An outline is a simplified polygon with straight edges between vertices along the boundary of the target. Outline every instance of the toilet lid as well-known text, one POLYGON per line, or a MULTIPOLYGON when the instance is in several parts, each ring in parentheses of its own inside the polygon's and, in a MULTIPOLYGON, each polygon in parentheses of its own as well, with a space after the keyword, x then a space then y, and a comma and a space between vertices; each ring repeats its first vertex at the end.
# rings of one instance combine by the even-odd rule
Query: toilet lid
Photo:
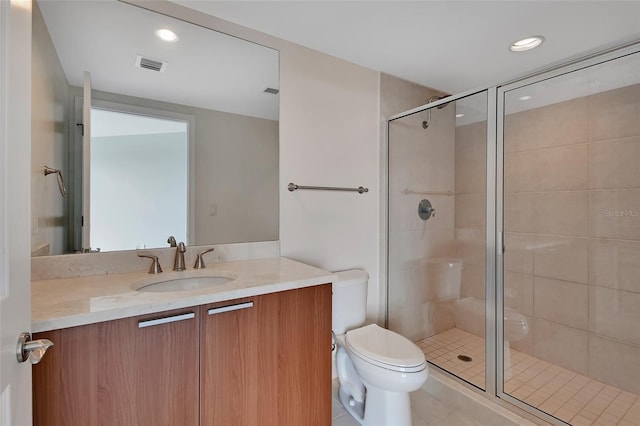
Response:
POLYGON ((425 368, 426 364, 425 358, 423 353, 417 345, 401 335, 373 324, 367 326, 346 332, 345 341, 347 347, 356 355, 373 364, 389 369, 406 372, 411 372, 420 371, 425 368))

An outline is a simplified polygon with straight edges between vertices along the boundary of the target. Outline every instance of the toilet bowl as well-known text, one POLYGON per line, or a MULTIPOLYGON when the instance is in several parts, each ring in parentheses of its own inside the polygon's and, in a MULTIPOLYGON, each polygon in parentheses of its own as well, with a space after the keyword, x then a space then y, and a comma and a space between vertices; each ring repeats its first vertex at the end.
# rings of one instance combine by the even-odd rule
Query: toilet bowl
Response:
POLYGON ((408 426, 412 424, 409 393, 418 389, 424 384, 428 376, 428 367, 423 353, 418 346, 403 336, 374 324, 363 326, 365 316, 367 273, 361 270, 337 272, 338 280, 333 286, 333 327, 337 337, 336 367, 339 381, 339 399, 349 414, 359 423, 366 426, 374 425, 379 426, 391 425, 408 426))

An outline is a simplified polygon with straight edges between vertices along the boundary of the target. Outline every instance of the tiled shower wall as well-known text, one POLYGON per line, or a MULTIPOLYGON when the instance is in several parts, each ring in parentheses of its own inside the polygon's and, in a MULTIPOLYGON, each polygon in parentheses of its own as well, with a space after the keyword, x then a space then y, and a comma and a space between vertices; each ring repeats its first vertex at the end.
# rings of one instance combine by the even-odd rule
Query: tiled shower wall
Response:
MULTIPOLYGON (((486 121, 455 127, 455 223, 456 257, 462 260, 463 264, 461 279, 460 298, 472 297, 481 301, 485 301, 485 264, 486 200, 486 152, 487 140, 486 121)), ((479 328, 483 329, 484 324, 479 324, 479 328)))
MULTIPOLYGON (((509 115, 505 118, 505 174, 504 179, 505 251, 505 304, 527 316, 530 328, 528 336, 510 345, 519 350, 636 394, 640 392, 640 86, 635 85, 509 115)), ((466 159, 482 155, 480 135, 474 130, 475 124, 456 129, 456 236, 458 243, 458 256, 464 260, 462 295, 481 298, 485 287, 479 269, 483 259, 479 231, 483 221, 478 172, 471 171, 466 159)))
MULTIPOLYGON (((424 130, 421 123, 428 116, 425 112, 394 121, 390 126, 389 172, 391 171, 389 182, 390 205, 389 222, 389 328, 415 341, 454 327, 453 316, 450 307, 451 300, 442 301, 440 296, 442 281, 431 277, 435 272, 426 259, 452 255, 454 247, 454 164, 455 158, 454 133, 455 108, 453 104, 443 109, 433 109, 431 126, 424 130), (424 198, 429 199, 436 210, 436 216, 425 222, 418 217, 418 203, 424 198)), ((381 74, 381 112, 383 119, 426 103, 429 97, 443 93, 387 75, 381 74)))
MULTIPOLYGON (((640 202, 640 84, 508 115, 505 120, 505 305, 526 316, 531 330, 523 340, 511 342, 511 347, 628 391, 640 393, 640 202)), ((395 121, 391 126, 390 233, 390 327, 416 341, 455 326, 450 301, 438 301, 438 281, 431 276, 427 259, 452 255, 464 261, 460 297, 484 298, 484 268, 486 123, 453 127, 453 114, 446 109, 433 112, 436 120, 452 120, 446 126, 422 129, 420 114, 395 121), (417 204, 421 198, 430 198, 439 215, 425 223, 417 218, 417 204), (455 191, 455 196, 413 193, 455 191)), ((410 84, 390 77, 381 87, 407 98, 415 95, 417 89, 410 84)), ((398 109, 416 106, 397 104, 398 109)))

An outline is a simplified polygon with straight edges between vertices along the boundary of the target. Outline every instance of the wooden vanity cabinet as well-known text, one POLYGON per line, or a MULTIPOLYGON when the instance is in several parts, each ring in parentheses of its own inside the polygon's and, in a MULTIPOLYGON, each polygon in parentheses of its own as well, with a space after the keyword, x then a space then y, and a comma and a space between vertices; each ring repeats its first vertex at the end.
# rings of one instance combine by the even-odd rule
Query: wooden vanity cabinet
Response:
POLYGON ((327 284, 178 310, 35 334, 35 339, 48 338, 56 344, 33 369, 34 425, 181 425, 331 425, 331 285, 327 284), (161 320, 150 325, 149 320, 161 320))

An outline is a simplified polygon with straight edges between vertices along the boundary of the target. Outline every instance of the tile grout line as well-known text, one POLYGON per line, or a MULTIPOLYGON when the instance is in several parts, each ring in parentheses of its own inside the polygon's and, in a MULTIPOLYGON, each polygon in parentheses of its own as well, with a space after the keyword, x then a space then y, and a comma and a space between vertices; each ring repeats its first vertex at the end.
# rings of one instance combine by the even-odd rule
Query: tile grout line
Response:
POLYGON ((620 420, 623 420, 626 416, 627 414, 636 403, 640 401, 640 397, 636 396, 636 397, 624 413, 620 418, 620 420))
MULTIPOLYGON (((540 390, 552 380, 553 380, 554 376, 551 376, 548 380, 544 382, 544 384, 537 388, 536 392, 540 390)), ((536 404, 540 406, 546 402, 553 394, 551 394, 548 396, 538 404, 536 404)), ((553 367, 553 364, 551 364, 543 371, 547 371, 553 367)))
MULTIPOLYGON (((607 405, 600 413, 596 418, 593 423, 596 423, 600 417, 604 414, 609 406, 610 406, 620 393, 620 390, 618 390, 618 392, 615 397, 612 397, 611 401, 607 405)), ((618 423, 617 421, 616 423, 618 423)))
MULTIPOLYGON (((561 407, 560 407, 553 413, 554 415, 560 410, 573 400, 575 396, 580 394, 592 380, 590 378, 583 386, 578 389, 572 394, 570 398, 569 398, 563 403, 561 407)), ((582 410, 587 404, 585 403, 577 410, 579 414, 582 410)), ((578 414, 571 416, 571 420, 572 419, 578 414)), ((575 376, 574 378, 581 376, 580 374, 579 376, 575 376)), ((570 384, 573 379, 571 381, 566 384, 570 384)), ((585 377, 587 376, 583 376, 581 377, 585 377)))
MULTIPOLYGON (((581 414, 584 410, 584 408, 588 407, 592 401, 597 401, 598 397, 603 391, 606 387, 607 385, 603 383, 603 387, 596 392, 594 395, 585 405, 582 410, 573 417, 572 420, 576 417, 581 415, 581 414)), ((596 423, 597 419, 601 416, 601 414, 605 412, 607 407, 611 404, 615 398, 612 398, 612 399, 607 406, 601 409, 591 423, 592 424, 596 423)))

